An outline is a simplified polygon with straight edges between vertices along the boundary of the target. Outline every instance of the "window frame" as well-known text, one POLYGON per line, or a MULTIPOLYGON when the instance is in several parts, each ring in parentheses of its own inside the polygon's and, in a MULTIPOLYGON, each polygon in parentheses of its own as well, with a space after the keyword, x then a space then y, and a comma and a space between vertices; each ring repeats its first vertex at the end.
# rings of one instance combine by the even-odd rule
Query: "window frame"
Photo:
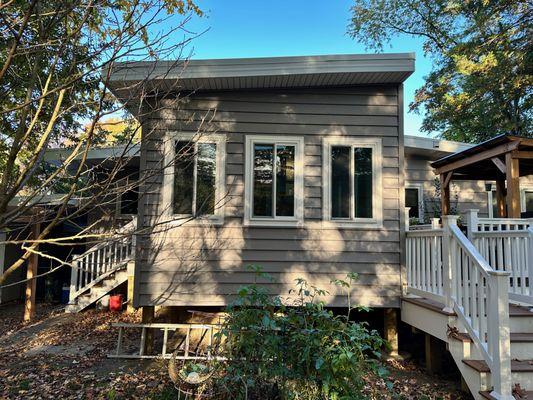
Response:
POLYGON ((419 183, 407 181, 406 180, 404 190, 409 189, 414 189, 418 190, 418 197, 419 221, 424 221, 425 219, 424 195, 423 190, 423 183, 419 183))
MULTIPOLYGON (((167 216, 177 219, 180 225, 183 223, 182 219, 193 218, 185 222, 188 225, 201 225, 207 223, 213 225, 223 225, 225 216, 223 199, 226 194, 225 172, 226 156, 226 140, 224 135, 218 134, 200 134, 186 133, 175 131, 170 131, 165 135, 164 148, 164 159, 163 196, 165 209, 164 211, 167 216), (194 142, 196 152, 198 143, 210 143, 216 145, 216 162, 215 185, 215 207, 214 214, 208 215, 193 216, 192 209, 190 214, 176 214, 173 212, 174 206, 174 175, 175 143, 180 140, 194 142)), ((194 174, 196 177, 196 160, 197 156, 195 156, 195 163, 194 174)), ((192 189, 196 192, 196 186, 192 189)))
MULTIPOLYGON (((304 213, 304 136, 250 135, 247 135, 245 139, 245 183, 244 226, 267 226, 298 227, 303 225, 304 213), (253 175, 254 159, 254 145, 257 144, 286 145, 295 147, 294 184, 294 216, 257 217, 253 215, 254 173, 253 175)), ((275 184, 273 184, 274 191, 273 195, 275 199, 275 184)))
MULTIPOLYGON (((351 228, 379 229, 383 228, 383 206, 382 183, 382 170, 381 166, 382 158, 382 142, 381 138, 332 137, 325 137, 323 141, 323 220, 333 224, 338 227, 351 228), (331 148, 337 146, 341 146, 352 147, 351 155, 354 148, 372 148, 372 218, 363 218, 359 217, 347 218, 331 218, 331 191, 332 179, 331 175, 332 171, 331 164, 331 148)), ((353 187, 354 171, 354 166, 351 164, 350 169, 351 192, 350 207, 354 208, 355 196, 353 187)))
POLYGON ((520 188, 520 201, 521 211, 522 213, 527 211, 526 208, 526 195, 525 197, 526 192, 533 192, 533 185, 523 184, 522 184, 520 188))

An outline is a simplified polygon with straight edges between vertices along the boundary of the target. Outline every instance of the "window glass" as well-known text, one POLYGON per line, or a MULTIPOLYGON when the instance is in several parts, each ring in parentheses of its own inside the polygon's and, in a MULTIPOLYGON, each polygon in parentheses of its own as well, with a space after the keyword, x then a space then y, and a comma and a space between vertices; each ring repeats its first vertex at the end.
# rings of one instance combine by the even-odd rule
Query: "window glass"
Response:
POLYGON ((420 218, 419 211, 419 189, 413 188, 405 188, 405 201, 406 205, 409 209, 409 218, 420 218))
POLYGON ((354 214, 356 218, 372 218, 372 199, 373 183, 372 172, 372 148, 354 148, 354 184, 355 206, 355 212, 354 214))
POLYGON ((333 146, 331 149, 331 218, 350 218, 350 205, 351 201, 350 184, 350 158, 351 147, 333 146))
POLYGON ((196 213, 199 215, 214 214, 215 206, 216 171, 216 144, 212 143, 198 143, 197 148, 197 165, 196 198, 196 213))
POLYGON ((177 141, 175 145, 174 178, 174 199, 173 210, 175 214, 191 214, 192 210, 194 186, 194 144, 190 141, 177 141))
POLYGON ((277 145, 276 148, 276 216, 294 216, 294 193, 295 177, 294 173, 295 153, 295 146, 277 145))
POLYGON ((525 212, 533 212, 533 191, 526 191, 525 194, 525 212))
POLYGON ((497 218, 498 216, 498 211, 497 196, 497 192, 494 190, 492 190, 492 205, 493 218, 497 218))
POLYGON ((274 149, 274 145, 270 144, 254 144, 254 151, 253 188, 253 215, 263 217, 273 217, 273 171, 274 149))

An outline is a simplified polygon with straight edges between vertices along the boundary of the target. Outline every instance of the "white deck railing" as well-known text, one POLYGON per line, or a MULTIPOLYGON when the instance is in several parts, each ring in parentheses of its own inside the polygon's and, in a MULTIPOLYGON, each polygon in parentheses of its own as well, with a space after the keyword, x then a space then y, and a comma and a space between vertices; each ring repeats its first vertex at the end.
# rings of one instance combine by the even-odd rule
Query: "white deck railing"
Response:
POLYGON ((135 236, 131 234, 136 230, 136 220, 135 218, 117 231, 117 238, 113 238, 97 244, 82 254, 73 256, 73 266, 71 274, 71 281, 69 297, 71 305, 78 296, 103 279, 119 269, 124 268, 130 260, 134 259, 135 249, 135 236))
POLYGON ((507 223, 504 218, 495 220, 484 218, 478 218, 477 210, 467 210, 466 221, 468 229, 468 236, 478 250, 491 267, 496 270, 509 272, 509 296, 511 300, 529 304, 533 304, 533 258, 533 226, 530 219, 511 219, 507 223))
POLYGON ((455 312, 461 324, 470 336, 491 370, 494 392, 497 398, 511 398, 510 345, 508 297, 509 289, 509 272, 494 270, 476 248, 459 229, 456 216, 444 216, 442 228, 435 228, 424 231, 406 231, 406 242, 407 292, 442 302, 446 310, 455 312))

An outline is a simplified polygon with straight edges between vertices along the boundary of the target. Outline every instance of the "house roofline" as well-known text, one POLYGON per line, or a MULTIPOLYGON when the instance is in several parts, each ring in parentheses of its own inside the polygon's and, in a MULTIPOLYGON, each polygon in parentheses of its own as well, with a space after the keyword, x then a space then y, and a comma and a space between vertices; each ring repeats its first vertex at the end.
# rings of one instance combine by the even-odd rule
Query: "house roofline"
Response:
POLYGON ((290 88, 321 87, 373 84, 401 84, 415 71, 415 53, 386 53, 384 54, 351 54, 308 56, 248 58, 160 61, 121 62, 112 64, 107 85, 119 99, 123 99, 134 91, 135 86, 161 91, 223 90, 290 88))

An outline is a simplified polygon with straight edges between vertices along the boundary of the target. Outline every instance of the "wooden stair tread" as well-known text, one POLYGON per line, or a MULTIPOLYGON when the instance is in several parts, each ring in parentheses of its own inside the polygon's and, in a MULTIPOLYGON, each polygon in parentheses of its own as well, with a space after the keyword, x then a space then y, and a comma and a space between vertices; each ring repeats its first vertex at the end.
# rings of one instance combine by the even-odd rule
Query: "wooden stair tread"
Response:
MULTIPOLYGON (((533 360, 511 360, 511 372, 533 372, 533 360)), ((486 372, 484 373, 491 372, 487 364, 484 360, 462 360, 462 362, 475 370, 479 372, 486 372)))
MULTIPOLYGON (((453 312, 443 311, 445 305, 437 301, 425 298, 403 297, 402 301, 414 304, 436 312, 449 316, 454 316, 457 315, 453 312)), ((513 304, 509 304, 509 313, 510 317, 533 317, 533 312, 528 307, 520 306, 513 304)))
MULTIPOLYGON (((492 396, 491 397, 490 391, 479 391, 479 394, 484 398, 490 400, 496 400, 496 398, 492 396)), ((525 395, 521 398, 524 399, 533 399, 533 391, 525 391, 525 395)))
POLYGON ((445 305, 436 301, 424 298, 416 298, 404 297, 402 301, 414 304, 422 307, 439 313, 445 315, 449 316, 453 316, 457 315, 453 312, 449 312, 444 310, 445 305))
POLYGON ((527 307, 510 304, 509 309, 510 316, 517 317, 533 317, 533 312, 527 307))
MULTIPOLYGON (((533 342, 533 333, 510 333, 510 338, 511 342, 518 343, 533 342)), ((467 342, 472 342, 472 340, 469 334, 467 333, 458 333, 452 337, 460 341, 467 342)))

